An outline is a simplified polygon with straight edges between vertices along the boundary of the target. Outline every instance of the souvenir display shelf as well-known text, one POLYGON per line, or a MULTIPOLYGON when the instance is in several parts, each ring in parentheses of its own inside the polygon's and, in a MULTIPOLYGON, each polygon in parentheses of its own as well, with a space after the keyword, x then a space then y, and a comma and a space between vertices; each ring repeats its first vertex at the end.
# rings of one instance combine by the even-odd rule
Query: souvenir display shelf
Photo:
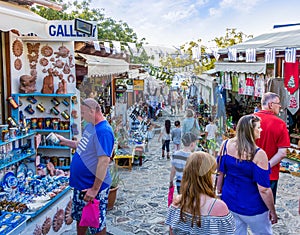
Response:
MULTIPOLYGON (((20 154, 15 156, 12 156, 12 159, 7 160, 9 161, 4 161, 4 159, 1 159, 0 167, 0 171, 1 170, 14 164, 24 159, 34 156, 36 153, 35 151, 31 151, 31 152, 25 154, 23 153, 20 154)), ((14 138, 10 138, 6 141, 0 141, 0 146, 8 145, 14 142, 29 138, 33 138, 33 136, 37 133, 33 132, 31 132, 25 135, 17 136, 14 138)), ((33 140, 32 143, 33 145, 33 140)), ((34 149, 33 147, 32 150, 34 149)))
POLYGON ((46 140, 46 136, 51 132, 57 133, 71 140, 74 133, 74 118, 71 114, 73 110, 74 105, 77 101, 77 97, 73 94, 45 94, 36 92, 27 94, 19 93, 12 95, 13 99, 15 100, 19 107, 15 109, 12 109, 12 116, 19 124, 20 120, 20 111, 25 117, 26 123, 29 125, 31 130, 41 134, 42 140, 37 150, 37 154, 41 156, 41 162, 44 163, 51 161, 56 169, 69 170, 72 154, 72 150, 68 147, 52 143, 46 140), (44 109, 43 113, 40 109, 40 106, 44 109), (31 113, 27 110, 31 108, 31 113), (55 153, 52 151, 55 150, 55 153))
POLYGON ((36 217, 37 216, 41 213, 46 209, 48 208, 64 195, 64 194, 70 190, 72 188, 69 186, 67 186, 63 191, 58 194, 46 203, 39 209, 33 212, 29 211, 30 212, 26 212, 23 214, 30 216, 32 218, 36 217))

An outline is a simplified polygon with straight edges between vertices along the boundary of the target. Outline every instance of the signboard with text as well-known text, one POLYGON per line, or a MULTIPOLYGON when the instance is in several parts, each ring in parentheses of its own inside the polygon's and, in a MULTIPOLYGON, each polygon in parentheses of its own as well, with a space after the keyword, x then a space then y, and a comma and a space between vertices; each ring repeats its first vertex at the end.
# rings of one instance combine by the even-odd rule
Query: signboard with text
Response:
POLYGON ((46 32, 48 36, 48 38, 53 39, 71 41, 93 41, 98 40, 98 37, 97 26, 95 22, 91 22, 92 24, 92 31, 91 29, 92 34, 90 35, 80 32, 75 30, 75 24, 74 26, 75 21, 72 20, 68 21, 59 21, 55 20, 53 21, 48 21, 47 25, 45 26, 47 27, 46 32))
POLYGON ((143 91, 144 89, 144 80, 133 80, 133 90, 138 91, 143 91))

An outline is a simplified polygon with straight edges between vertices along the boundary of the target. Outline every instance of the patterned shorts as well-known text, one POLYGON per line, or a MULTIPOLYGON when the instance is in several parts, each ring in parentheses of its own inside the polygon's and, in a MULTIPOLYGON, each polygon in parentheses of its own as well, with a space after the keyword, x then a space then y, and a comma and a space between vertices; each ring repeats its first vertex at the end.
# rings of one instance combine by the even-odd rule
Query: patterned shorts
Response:
MULTIPOLYGON (((106 212, 107 208, 108 200, 109 187, 99 192, 95 198, 96 199, 100 201, 99 208, 100 210, 99 223, 100 224, 99 228, 95 228, 89 227, 89 231, 91 234, 95 234, 103 230, 106 226, 106 212)), ((73 192, 72 214, 72 218, 77 221, 79 222, 80 221, 83 208, 86 204, 86 203, 81 196, 81 190, 74 189, 73 192)))

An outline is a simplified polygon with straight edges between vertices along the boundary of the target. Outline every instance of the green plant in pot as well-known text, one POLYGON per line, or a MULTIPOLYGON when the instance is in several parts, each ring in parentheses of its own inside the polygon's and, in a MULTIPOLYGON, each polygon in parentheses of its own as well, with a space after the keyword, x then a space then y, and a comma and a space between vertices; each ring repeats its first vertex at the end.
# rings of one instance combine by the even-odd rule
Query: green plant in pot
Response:
POLYGON ((107 210, 109 210, 113 209, 116 199, 117 195, 117 191, 119 187, 119 184, 123 182, 121 178, 120 173, 118 167, 114 164, 113 163, 110 167, 110 173, 112 181, 111 186, 109 192, 108 199, 108 203, 107 210))

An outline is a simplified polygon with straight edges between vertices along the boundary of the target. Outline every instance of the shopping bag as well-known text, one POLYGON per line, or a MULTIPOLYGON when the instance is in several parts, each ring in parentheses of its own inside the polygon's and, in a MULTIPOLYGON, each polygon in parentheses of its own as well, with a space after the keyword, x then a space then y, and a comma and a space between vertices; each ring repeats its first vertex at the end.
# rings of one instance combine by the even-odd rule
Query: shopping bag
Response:
POLYGON ((99 228, 99 218, 100 214, 99 205, 99 200, 95 199, 91 202, 88 202, 84 207, 82 213, 81 219, 79 225, 80 226, 84 226, 96 228, 99 228))
POLYGON ((169 186, 168 199, 168 206, 170 206, 171 202, 172 204, 174 191, 175 186, 173 184, 170 188, 169 186))

